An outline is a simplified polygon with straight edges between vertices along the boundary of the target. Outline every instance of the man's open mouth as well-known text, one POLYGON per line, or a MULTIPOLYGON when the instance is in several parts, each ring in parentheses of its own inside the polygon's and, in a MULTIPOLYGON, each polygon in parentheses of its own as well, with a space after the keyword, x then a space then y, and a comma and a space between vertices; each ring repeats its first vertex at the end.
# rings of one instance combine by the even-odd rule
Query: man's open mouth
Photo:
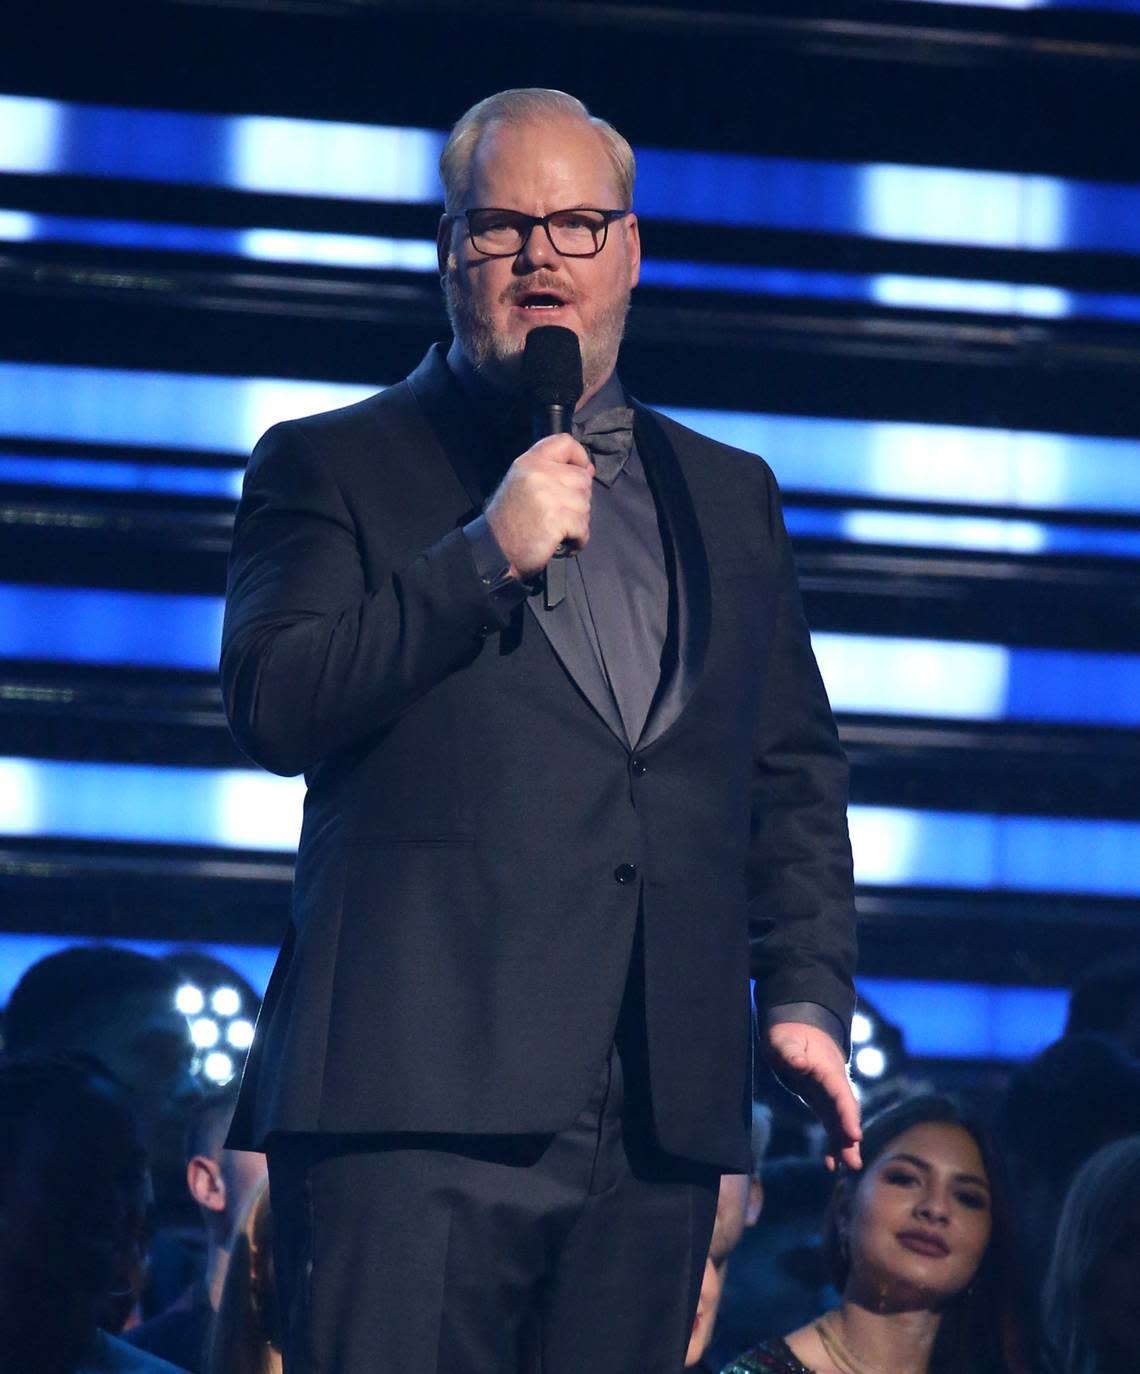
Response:
POLYGON ((544 292, 530 292, 520 297, 516 303, 520 308, 538 311, 558 309, 567 303, 565 299, 556 293, 542 291, 544 292))

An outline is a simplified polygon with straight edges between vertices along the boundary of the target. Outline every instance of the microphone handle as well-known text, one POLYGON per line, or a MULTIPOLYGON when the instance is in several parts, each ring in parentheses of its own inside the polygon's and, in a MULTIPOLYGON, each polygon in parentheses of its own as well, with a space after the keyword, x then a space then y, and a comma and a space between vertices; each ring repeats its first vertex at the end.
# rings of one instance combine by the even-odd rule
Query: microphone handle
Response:
MULTIPOLYGON (((535 406, 532 413, 534 442, 550 435, 572 431, 573 406, 556 403, 546 403, 535 406)), ((566 575, 565 560, 571 552, 563 541, 558 546, 546 568, 544 580, 544 605, 547 610, 554 609, 566 596, 566 575)))

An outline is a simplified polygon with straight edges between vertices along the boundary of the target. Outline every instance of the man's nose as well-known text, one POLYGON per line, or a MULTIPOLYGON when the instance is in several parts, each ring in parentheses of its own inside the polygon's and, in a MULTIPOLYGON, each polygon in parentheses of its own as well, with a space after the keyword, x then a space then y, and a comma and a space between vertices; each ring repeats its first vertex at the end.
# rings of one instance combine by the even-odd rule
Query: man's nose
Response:
POLYGON ((527 240, 515 260, 515 272, 525 273, 544 268, 556 270, 560 262, 560 258, 551 243, 545 228, 536 223, 532 228, 527 240))

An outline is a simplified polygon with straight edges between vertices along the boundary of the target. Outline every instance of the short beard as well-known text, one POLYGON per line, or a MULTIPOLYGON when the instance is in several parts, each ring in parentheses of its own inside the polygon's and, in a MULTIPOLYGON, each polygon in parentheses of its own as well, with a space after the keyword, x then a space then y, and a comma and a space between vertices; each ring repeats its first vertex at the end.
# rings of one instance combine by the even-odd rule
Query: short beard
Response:
MULTIPOLYGON (((491 315, 465 288, 457 269, 450 265, 441 278, 446 311, 455 337, 475 371, 498 390, 518 395, 522 387, 521 361, 526 336, 501 336, 496 333, 491 315)), ((623 335, 631 294, 628 289, 599 316, 591 333, 580 337, 584 390, 592 393, 604 382, 613 369, 623 335)))

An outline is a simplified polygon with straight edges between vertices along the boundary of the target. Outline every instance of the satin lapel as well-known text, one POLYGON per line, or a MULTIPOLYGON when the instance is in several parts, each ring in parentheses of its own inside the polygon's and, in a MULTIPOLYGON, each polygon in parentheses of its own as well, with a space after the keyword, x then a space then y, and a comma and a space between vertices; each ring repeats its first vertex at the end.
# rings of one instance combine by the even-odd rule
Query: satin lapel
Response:
POLYGON ((637 746, 643 749, 661 737, 680 716, 699 680, 707 651, 711 612, 709 573, 705 550, 694 507, 677 457, 653 413, 634 400, 636 444, 667 531, 666 557, 671 563, 671 579, 676 596, 674 631, 677 647, 671 672, 660 683, 637 746))
MULTIPOLYGON (((572 633, 573 626, 566 616, 550 613, 545 610, 542 595, 528 597, 527 607, 576 686, 621 742, 628 748, 629 741, 613 694, 591 646, 586 638, 572 633)), ((576 569, 568 569, 568 578, 576 575, 576 569)))
MULTIPOLYGON (((494 453, 469 400, 446 363, 442 346, 436 345, 407 380, 422 411, 473 504, 473 512, 478 512, 493 489, 487 475, 494 470, 494 453)), ((545 614, 540 597, 528 598, 527 606, 566 672, 583 697, 624 744, 629 744, 616 702, 588 643, 566 633, 565 617, 545 614)))
POLYGON ((472 404, 447 365, 442 345, 436 344, 406 380, 424 417, 440 442, 445 454, 473 505, 473 513, 478 513, 487 497, 491 495, 489 474, 494 470, 494 455, 484 426, 479 423, 472 404))

